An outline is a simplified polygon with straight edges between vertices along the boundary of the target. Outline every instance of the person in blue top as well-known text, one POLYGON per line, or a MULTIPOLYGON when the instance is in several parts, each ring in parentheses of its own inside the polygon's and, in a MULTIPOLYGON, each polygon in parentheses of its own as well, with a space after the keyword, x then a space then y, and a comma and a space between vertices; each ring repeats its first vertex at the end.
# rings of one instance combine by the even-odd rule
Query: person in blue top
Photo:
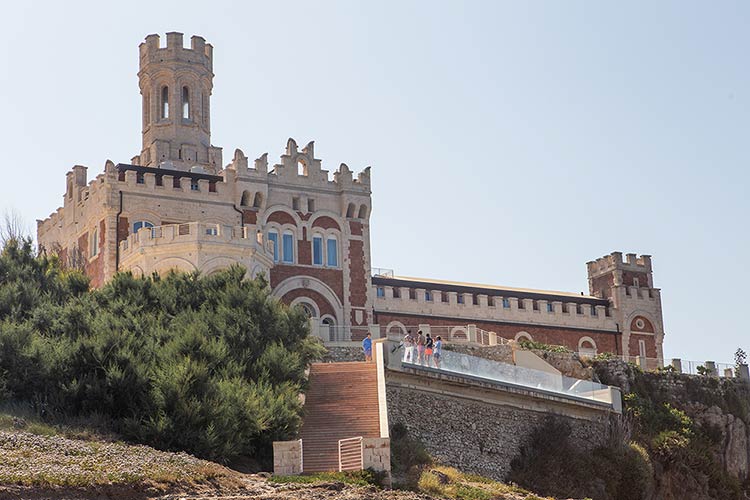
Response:
POLYGON ((362 342, 362 346, 364 353, 365 357, 365 361, 368 362, 372 361, 372 342, 371 335, 369 332, 365 338, 362 342))
POLYGON ((441 336, 437 336, 434 344, 433 357, 434 363, 436 368, 440 369, 440 363, 442 352, 442 340, 441 336))

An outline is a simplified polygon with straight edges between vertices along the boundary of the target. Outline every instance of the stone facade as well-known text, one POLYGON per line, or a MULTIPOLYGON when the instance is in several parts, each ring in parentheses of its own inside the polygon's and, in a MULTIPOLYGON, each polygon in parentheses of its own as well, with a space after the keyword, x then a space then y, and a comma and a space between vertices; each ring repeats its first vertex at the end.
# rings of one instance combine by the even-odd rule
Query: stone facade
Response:
POLYGON ((289 304, 298 304, 332 333, 327 340, 361 340, 370 325, 381 324, 383 333, 404 334, 408 327, 433 326, 433 330, 471 324, 494 338, 527 338, 585 353, 610 352, 626 356, 661 359, 664 330, 659 289, 654 288, 650 256, 627 255, 625 261, 618 251, 588 264, 590 295, 399 277, 384 272, 372 277, 369 222, 372 209, 369 167, 355 175, 344 163, 330 173, 315 156, 313 141, 301 148, 290 138, 278 162, 270 165, 267 152, 252 161, 238 148, 224 166, 222 148, 212 145, 210 112, 213 87, 213 47, 199 36, 192 36, 189 47, 183 47, 183 34, 171 32, 162 47, 159 35, 149 35, 140 46, 138 80, 142 101, 142 148, 128 163, 105 162, 103 171, 89 182, 86 166, 75 166, 67 173, 64 205, 46 219, 38 221, 38 241, 42 249, 59 254, 67 265, 83 269, 91 278, 93 287, 101 286, 118 271, 129 271, 142 276, 174 269, 208 274, 233 264, 243 264, 251 277, 263 274, 269 279, 274 295, 289 304))

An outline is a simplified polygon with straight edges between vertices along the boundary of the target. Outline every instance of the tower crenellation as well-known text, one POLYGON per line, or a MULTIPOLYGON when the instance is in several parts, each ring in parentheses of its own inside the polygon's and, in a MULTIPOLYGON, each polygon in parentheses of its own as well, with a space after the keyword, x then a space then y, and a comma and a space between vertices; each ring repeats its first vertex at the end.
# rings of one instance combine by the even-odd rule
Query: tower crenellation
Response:
POLYGON ((213 85, 213 49, 202 37, 192 36, 190 48, 183 47, 183 33, 169 32, 165 46, 161 48, 159 35, 149 35, 140 47, 139 85, 142 97, 142 133, 143 143, 140 155, 133 159, 133 163, 141 166, 156 167, 166 163, 171 169, 187 170, 197 165, 212 173, 216 173, 222 166, 221 149, 211 145, 210 122, 210 101, 213 85))

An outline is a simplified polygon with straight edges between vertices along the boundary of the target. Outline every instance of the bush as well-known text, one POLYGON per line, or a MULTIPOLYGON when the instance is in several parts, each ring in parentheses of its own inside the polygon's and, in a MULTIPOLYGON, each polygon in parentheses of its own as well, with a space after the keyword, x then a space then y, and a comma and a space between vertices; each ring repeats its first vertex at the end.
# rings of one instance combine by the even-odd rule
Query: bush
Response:
POLYGON ((548 352, 567 353, 571 353, 571 350, 564 346, 547 344, 535 341, 527 340, 522 340, 518 343, 523 349, 532 350, 540 350, 548 352))
POLYGON ((598 499, 625 500, 638 500, 647 498, 653 487, 653 471, 647 454, 643 448, 635 444, 623 444, 586 450, 570 439, 571 429, 567 421, 558 417, 550 417, 530 435, 518 456, 512 461, 509 479, 523 487, 544 495, 566 498, 571 497, 577 498, 590 497, 598 499))
POLYGON ((172 273, 163 277, 137 278, 128 273, 118 274, 100 290, 88 291, 88 280, 77 271, 62 272, 55 258, 33 256, 30 244, 10 242, 0 255, 0 392, 35 409, 38 414, 75 416, 98 415, 110 420, 124 437, 163 449, 184 450, 208 459, 227 461, 240 455, 270 456, 271 441, 293 438, 300 424, 301 407, 298 395, 305 381, 305 367, 321 353, 321 347, 308 336, 306 317, 301 311, 285 307, 271 297, 265 279, 245 280, 245 269, 237 266, 205 278, 195 274, 172 273))

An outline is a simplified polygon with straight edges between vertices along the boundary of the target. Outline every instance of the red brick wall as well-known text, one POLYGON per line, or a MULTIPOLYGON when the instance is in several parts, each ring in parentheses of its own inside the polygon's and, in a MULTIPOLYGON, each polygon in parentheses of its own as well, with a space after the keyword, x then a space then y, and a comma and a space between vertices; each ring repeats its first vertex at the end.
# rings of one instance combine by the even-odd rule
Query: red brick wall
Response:
POLYGON ((630 327, 631 332, 637 332, 639 331, 653 333, 655 332, 654 328, 651 322, 646 318, 642 316, 638 316, 632 320, 630 327), (638 319, 643 320, 644 324, 644 328, 639 328, 636 324, 638 319))
POLYGON ((120 217, 117 238, 118 243, 128 238, 129 232, 129 221, 128 217, 120 217))
POLYGON ((304 276, 308 276, 316 278, 325 283, 332 289, 342 304, 344 303, 343 296, 343 270, 320 268, 313 268, 297 266, 292 266, 277 264, 270 271, 270 281, 272 289, 277 287, 281 282, 290 277, 304 276))
POLYGON ((280 224, 291 224, 296 226, 296 222, 294 218, 289 214, 285 212, 281 211, 277 211, 272 213, 267 220, 267 222, 274 222, 280 224))
POLYGON ((634 286, 634 279, 638 278, 640 287, 648 287, 648 278, 647 273, 643 272, 639 272, 623 271, 622 275, 623 277, 623 284, 627 286, 634 286))
POLYGON ((336 318, 333 306, 320 294, 314 290, 306 289, 296 289, 289 292, 282 297, 281 301, 289 305, 295 298, 304 297, 311 299, 317 306, 321 316, 328 314, 335 318, 336 318))
POLYGON ((357 221, 351 221, 349 222, 351 234, 356 236, 360 236, 363 235, 363 230, 362 223, 357 221))
POLYGON ((298 260, 299 264, 306 265, 312 265, 312 246, 311 242, 307 238, 306 230, 304 232, 302 240, 298 240, 298 260))
POLYGON ((640 353, 639 348, 639 340, 644 340, 646 348, 646 358, 656 358, 657 356, 655 338, 653 335, 642 335, 631 333, 629 341, 629 355, 634 356, 639 356, 640 353))
POLYGON ((562 345, 574 351, 578 351, 578 342, 583 337, 590 337, 596 342, 597 352, 603 352, 620 353, 619 343, 621 338, 613 332, 602 332, 552 327, 543 327, 535 325, 516 325, 477 321, 462 319, 453 319, 437 318, 426 316, 396 315, 385 313, 376 313, 375 321, 382 327, 386 326, 392 321, 398 321, 409 327, 415 327, 422 322, 433 326, 464 326, 470 324, 474 324, 480 329, 497 333, 501 337, 508 339, 514 339, 516 334, 523 331, 529 334, 536 341, 554 345, 562 345))
POLYGON ((257 217, 258 213, 257 210, 243 210, 242 213, 242 220, 243 224, 256 224, 257 222, 257 217))
POLYGON ((89 261, 90 253, 88 238, 89 233, 87 232, 80 236, 78 240, 78 247, 82 252, 85 259, 86 259, 85 270, 86 275, 91 279, 91 286, 95 288, 101 287, 104 283, 104 256, 106 236, 105 229, 106 231, 105 220, 99 221, 98 236, 98 255, 89 261))
POLYGON ((350 304, 354 307, 362 307, 366 305, 367 297, 367 288, 364 252, 364 242, 360 240, 349 240, 350 281, 350 304))

